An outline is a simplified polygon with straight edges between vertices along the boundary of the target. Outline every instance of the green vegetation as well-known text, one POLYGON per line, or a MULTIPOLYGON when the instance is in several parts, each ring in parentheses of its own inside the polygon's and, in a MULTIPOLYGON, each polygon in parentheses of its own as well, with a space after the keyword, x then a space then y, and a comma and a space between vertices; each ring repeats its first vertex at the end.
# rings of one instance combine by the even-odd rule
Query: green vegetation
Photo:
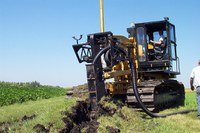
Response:
MULTIPOLYGON (((107 127, 109 126, 115 129, 119 129, 123 133, 130 133, 134 132, 139 133, 161 133, 159 132, 166 133, 196 133, 200 131, 200 126, 199 128, 200 121, 197 117, 197 112, 193 112, 186 114, 180 114, 163 118, 152 118, 148 116, 143 112, 138 112, 125 106, 119 109, 118 109, 116 113, 112 116, 102 116, 97 120, 100 124, 98 129, 98 133, 108 133, 107 127)), ((160 114, 164 114, 188 109, 195 109, 197 108, 196 101, 195 92, 189 92, 191 93, 186 93, 186 97, 185 106, 183 107, 168 109, 160 112, 160 114)), ((114 105, 110 105, 108 106, 112 106, 114 105)))
POLYGON ((16 83, 0 82, 0 106, 3 106, 12 104, 17 103, 21 103, 32 100, 45 99, 46 99, 58 96, 62 96, 66 94, 66 89, 59 87, 47 86, 43 86, 39 83, 35 81, 36 82, 26 83, 16 83))
MULTIPOLYGON (((132 109, 125 106, 122 107, 118 106, 112 102, 106 102, 102 100, 101 102, 105 102, 104 106, 111 108, 116 109, 116 113, 113 115, 103 115, 99 117, 97 121, 99 122, 98 133, 109 133, 108 126, 115 129, 119 129, 121 133, 133 133, 131 132, 140 133, 161 133, 159 132, 166 133, 195 133, 200 131, 200 127, 199 126, 200 122, 197 118, 197 112, 193 112, 186 114, 182 114, 171 116, 164 118, 152 118, 148 116, 143 112, 137 112, 132 109)), ((64 96, 61 96, 48 99, 42 99, 35 101, 31 101, 0 107, 0 114, 2 114, 0 118, 0 131, 2 130, 10 132, 21 132, 19 133, 31 132, 29 133, 35 132, 34 127, 38 124, 44 125, 47 130, 49 125, 54 125, 50 128, 50 132, 52 133, 60 131, 65 125, 61 119, 65 116, 61 113, 66 110, 70 111, 71 107, 75 105, 77 99, 73 98, 66 100, 64 96)), ((185 106, 166 110, 160 112, 160 114, 164 114, 172 112, 179 111, 187 109, 193 109, 197 108, 196 101, 195 92, 187 92, 186 97, 185 106)))
POLYGON ((34 132, 33 128, 36 124, 40 124, 45 126, 47 128, 50 123, 54 125, 51 127, 50 132, 57 132, 62 128, 64 127, 64 124, 62 120, 63 116, 61 113, 62 111, 69 110, 71 106, 74 106, 76 102, 76 99, 70 99, 66 100, 63 95, 62 97, 57 97, 53 98, 40 100, 36 101, 31 101, 20 104, 15 104, 7 106, 4 106, 0 108, 0 114, 4 114, 0 116, 0 131, 3 130, 8 129, 9 133, 10 132, 29 133, 30 133, 34 132), (29 118, 25 120, 24 119, 26 116, 31 118, 29 118))

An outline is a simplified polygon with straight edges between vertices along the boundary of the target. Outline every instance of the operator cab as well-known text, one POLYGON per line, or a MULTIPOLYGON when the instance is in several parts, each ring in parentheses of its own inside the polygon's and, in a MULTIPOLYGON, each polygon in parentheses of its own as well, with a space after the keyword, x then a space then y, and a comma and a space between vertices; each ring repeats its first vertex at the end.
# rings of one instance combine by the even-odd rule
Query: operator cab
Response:
POLYGON ((137 52, 138 58, 139 64, 138 62, 140 72, 159 73, 157 72, 170 75, 169 74, 173 77, 175 77, 175 75, 180 74, 179 63, 178 56, 177 58, 176 45, 175 26, 172 24, 166 19, 165 20, 159 21, 150 22, 142 23, 137 23, 132 27, 127 29, 128 33, 129 33, 129 37, 134 37, 136 40, 137 52), (160 45, 152 43, 151 42, 150 40, 157 41, 158 43, 160 36, 159 32, 162 32, 162 42, 160 45))

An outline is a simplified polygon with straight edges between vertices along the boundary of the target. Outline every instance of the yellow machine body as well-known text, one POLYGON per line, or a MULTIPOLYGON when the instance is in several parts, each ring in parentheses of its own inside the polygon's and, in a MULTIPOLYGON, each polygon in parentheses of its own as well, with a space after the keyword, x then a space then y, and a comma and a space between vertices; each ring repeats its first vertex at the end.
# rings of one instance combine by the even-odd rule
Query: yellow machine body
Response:
MULTIPOLYGON (((111 81, 110 82, 106 82, 106 88, 109 95, 115 95, 126 94, 127 92, 127 88, 129 88, 132 79, 131 78, 131 71, 128 65, 129 65, 128 61, 123 61, 118 64, 113 66, 112 69, 112 71, 104 73, 104 78, 107 79, 111 79, 111 81)), ((135 59, 136 69, 138 68, 138 61, 136 60, 137 58, 136 45, 135 38, 131 37, 132 38, 127 38, 123 36, 113 36, 118 39, 120 43, 120 47, 124 48, 126 50, 127 47, 131 47, 133 48, 131 53, 130 53, 132 58, 135 59)), ((140 53, 140 49, 138 52, 140 53)))

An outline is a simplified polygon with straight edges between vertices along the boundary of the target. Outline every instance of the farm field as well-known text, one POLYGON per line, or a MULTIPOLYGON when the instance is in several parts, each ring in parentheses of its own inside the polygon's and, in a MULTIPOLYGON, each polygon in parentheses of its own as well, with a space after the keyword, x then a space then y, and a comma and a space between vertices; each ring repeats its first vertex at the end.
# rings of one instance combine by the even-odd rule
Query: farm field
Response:
POLYGON ((66 89, 60 87, 48 86, 44 86, 37 82, 23 83, 14 83, 4 82, 0 82, 0 106, 10 105, 11 104, 18 103, 22 103, 28 101, 33 100, 33 101, 41 99, 46 99, 58 96, 62 96, 66 94, 66 89))
MULTIPOLYGON (((64 96, 56 96, 48 99, 38 99, 35 101, 29 101, 21 103, 17 103, 10 105, 0 107, 0 114, 2 114, 0 117, 0 132, 6 131, 7 132, 32 133, 36 132, 53 132, 51 133, 63 132, 66 127, 66 123, 62 120, 66 115, 66 111, 71 113, 71 108, 75 106, 77 100, 80 101, 80 98, 73 97, 68 99, 64 96), (41 129, 42 126, 45 129, 42 131, 41 129)), ((197 112, 190 112, 192 113, 171 116, 164 118, 152 118, 148 116, 144 113, 135 111, 125 105, 123 106, 119 106, 112 102, 103 103, 105 104, 103 105, 115 110, 112 114, 109 113, 100 115, 97 120, 97 124, 92 124, 97 127, 97 133, 109 133, 112 131, 123 133, 130 133, 134 132, 139 133, 170 133, 181 133, 185 132, 190 133, 196 133, 200 131, 200 127, 198 126, 200 122, 197 118, 197 112)), ((183 107, 168 109, 160 112, 161 114, 188 109, 195 109, 197 105, 196 106, 195 92, 187 91, 186 96, 185 106, 183 107)), ((86 128, 80 128, 82 132, 87 132, 86 128)))

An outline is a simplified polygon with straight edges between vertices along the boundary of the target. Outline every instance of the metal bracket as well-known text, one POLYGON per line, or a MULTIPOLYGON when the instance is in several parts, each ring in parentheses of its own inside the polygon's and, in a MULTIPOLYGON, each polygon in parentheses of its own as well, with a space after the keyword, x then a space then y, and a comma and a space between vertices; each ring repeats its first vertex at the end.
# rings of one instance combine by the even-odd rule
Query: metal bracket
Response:
POLYGON ((75 40, 76 40, 77 45, 78 43, 78 41, 82 39, 82 35, 79 35, 81 36, 77 39, 75 36, 71 37, 75 40))

